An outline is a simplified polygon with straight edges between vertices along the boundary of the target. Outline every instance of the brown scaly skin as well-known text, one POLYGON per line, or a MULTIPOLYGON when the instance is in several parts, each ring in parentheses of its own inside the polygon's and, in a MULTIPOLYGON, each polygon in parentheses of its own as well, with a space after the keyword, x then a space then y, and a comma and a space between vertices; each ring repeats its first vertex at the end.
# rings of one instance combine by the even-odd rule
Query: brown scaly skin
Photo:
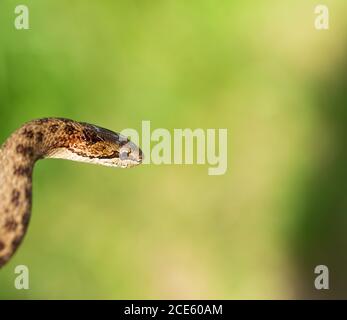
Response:
POLYGON ((119 167, 130 167, 142 163, 142 153, 140 149, 127 139, 111 131, 85 123, 76 122, 72 120, 59 118, 46 118, 31 121, 25 124, 8 138, 0 150, 0 268, 8 262, 22 241, 27 229, 31 215, 32 189, 32 173, 35 162, 39 159, 53 157, 55 152, 60 150, 60 155, 56 157, 79 161, 92 162, 98 164, 119 167), (76 160, 74 155, 79 156, 76 160))

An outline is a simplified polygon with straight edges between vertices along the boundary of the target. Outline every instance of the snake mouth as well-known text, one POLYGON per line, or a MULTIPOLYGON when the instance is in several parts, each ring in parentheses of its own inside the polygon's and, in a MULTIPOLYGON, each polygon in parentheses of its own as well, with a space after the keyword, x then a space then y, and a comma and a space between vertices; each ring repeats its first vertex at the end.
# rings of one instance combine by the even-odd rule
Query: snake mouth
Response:
POLYGON ((139 165, 140 163, 141 165, 141 162, 136 160, 125 160, 118 164, 119 167, 124 168, 131 168, 139 165))
POLYGON ((139 154, 137 159, 134 160, 139 164, 141 164, 143 161, 143 154, 140 148, 139 150, 139 154))

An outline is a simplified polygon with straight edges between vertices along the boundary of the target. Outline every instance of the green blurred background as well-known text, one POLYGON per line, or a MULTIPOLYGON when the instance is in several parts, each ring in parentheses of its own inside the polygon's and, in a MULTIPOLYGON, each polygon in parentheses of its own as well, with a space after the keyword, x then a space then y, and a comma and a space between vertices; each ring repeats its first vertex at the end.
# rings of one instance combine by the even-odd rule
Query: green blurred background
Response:
POLYGON ((33 215, 28 233, 22 246, 13 259, 0 273, 0 298, 38 299, 45 298, 149 299, 204 298, 226 299, 289 298, 347 298, 347 170, 347 62, 347 1, 329 0, 330 31, 317 31, 314 27, 314 8, 317 2, 308 0, 220 1, 209 0, 183 1, 132 0, 124 1, 40 0, 26 1, 1 0, 0 8, 0 142, 25 121, 38 117, 59 116, 93 123, 117 131, 127 128, 141 129, 141 120, 150 120, 153 128, 228 128, 228 172, 222 176, 207 176, 207 166, 187 165, 144 165, 132 170, 119 170, 64 161, 49 160, 38 163, 34 173, 33 215), (328 265, 330 272, 330 291, 314 290, 314 267, 320 264, 328 265), (14 30, 14 9, 17 4, 27 4, 30 11, 30 30, 14 30), (26 264, 30 271, 30 291, 14 289, 14 266, 26 264))

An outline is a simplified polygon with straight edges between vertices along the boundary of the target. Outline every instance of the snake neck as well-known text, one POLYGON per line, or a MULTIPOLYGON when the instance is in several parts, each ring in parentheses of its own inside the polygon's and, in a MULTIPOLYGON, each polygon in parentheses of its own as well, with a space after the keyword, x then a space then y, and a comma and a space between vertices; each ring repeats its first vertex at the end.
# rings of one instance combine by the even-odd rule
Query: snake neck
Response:
POLYGON ((37 139, 34 131, 31 131, 30 126, 25 126, 20 129, 11 135, 3 145, 0 154, 0 267, 4 265, 12 256, 22 241, 27 229, 29 222, 31 213, 32 193, 32 173, 35 162, 41 157, 41 150, 40 143, 41 139, 37 139))
POLYGON ((34 166, 38 159, 50 157, 50 153, 61 148, 67 149, 77 143, 80 136, 86 137, 84 141, 93 141, 94 134, 89 134, 87 130, 82 131, 85 127, 78 123, 68 119, 56 118, 46 118, 31 121, 25 124, 11 135, 2 146, 0 150, 0 268, 7 263, 13 255, 21 243, 26 233, 31 214, 32 196, 32 174, 34 166))

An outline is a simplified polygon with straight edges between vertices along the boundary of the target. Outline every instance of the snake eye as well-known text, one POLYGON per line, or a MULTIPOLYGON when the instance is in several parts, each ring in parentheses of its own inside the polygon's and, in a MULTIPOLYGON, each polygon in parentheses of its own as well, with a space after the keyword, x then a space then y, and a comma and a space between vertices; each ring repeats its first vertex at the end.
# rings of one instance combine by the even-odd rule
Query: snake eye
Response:
POLYGON ((121 160, 125 160, 129 158, 128 157, 130 153, 130 151, 124 151, 120 153, 120 158, 121 160))

